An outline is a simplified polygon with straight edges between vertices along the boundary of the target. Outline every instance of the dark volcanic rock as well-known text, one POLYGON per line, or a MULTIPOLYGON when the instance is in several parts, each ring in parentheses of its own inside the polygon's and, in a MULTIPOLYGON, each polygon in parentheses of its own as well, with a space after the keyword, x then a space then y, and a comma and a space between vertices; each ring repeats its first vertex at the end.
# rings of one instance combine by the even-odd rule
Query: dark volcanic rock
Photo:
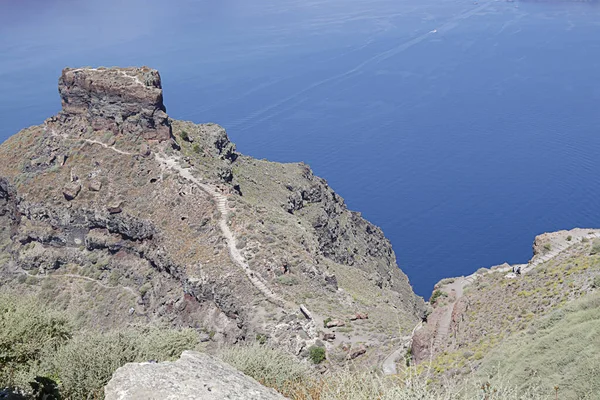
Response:
POLYGON ((117 134, 141 136, 148 140, 154 140, 163 141, 171 138, 171 128, 163 101, 160 75, 157 71, 144 66, 140 68, 82 69, 64 69, 59 80, 59 92, 61 96, 63 110, 62 117, 83 117, 95 131, 107 131, 117 134))

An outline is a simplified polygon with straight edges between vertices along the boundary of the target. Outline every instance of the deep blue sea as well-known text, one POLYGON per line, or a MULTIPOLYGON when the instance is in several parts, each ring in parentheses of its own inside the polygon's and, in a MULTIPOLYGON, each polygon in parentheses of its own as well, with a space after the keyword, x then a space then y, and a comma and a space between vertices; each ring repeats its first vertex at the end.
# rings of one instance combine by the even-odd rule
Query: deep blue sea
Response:
POLYGON ((113 66, 148 65, 161 71, 168 114, 177 119, 218 123, 225 127, 241 153, 282 162, 305 161, 342 196, 350 207, 384 229, 417 293, 428 297, 435 282, 444 277, 467 274, 483 266, 528 261, 534 236, 542 232, 577 227, 600 227, 600 3, 572 2, 461 0, 210 0, 199 1, 117 0, 89 1, 59 0, 0 0, 0 142, 24 127, 40 123, 61 108, 56 83, 63 66, 113 66))

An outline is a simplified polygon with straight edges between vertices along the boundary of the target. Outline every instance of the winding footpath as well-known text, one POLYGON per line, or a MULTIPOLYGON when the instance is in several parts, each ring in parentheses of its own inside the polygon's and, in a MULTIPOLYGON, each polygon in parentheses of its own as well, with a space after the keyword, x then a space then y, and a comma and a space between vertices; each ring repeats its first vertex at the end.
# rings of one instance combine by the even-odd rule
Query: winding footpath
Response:
POLYGON ((423 324, 422 322, 419 322, 413 329, 410 336, 402 337, 402 344, 390 353, 384 360, 381 367, 384 375, 395 375, 398 373, 397 368, 397 362, 404 357, 406 353, 406 349, 411 348, 412 344, 413 337, 416 331, 422 328, 423 324))
MULTIPOLYGON (((231 210, 228 205, 228 200, 226 196, 218 192, 216 188, 210 185, 203 183, 192 174, 189 168, 184 168, 179 164, 177 156, 168 156, 164 154, 154 153, 156 159, 163 168, 173 170, 183 178, 193 183, 203 191, 209 195, 214 200, 221 215, 219 222, 219 227, 225 239, 230 257, 233 263, 237 266, 242 269, 254 287, 258 290, 273 304, 283 307, 287 304, 283 299, 274 293, 260 277, 259 275, 252 270, 236 246, 237 241, 233 233, 227 223, 228 216, 231 210)), ((112 146, 99 141, 88 139, 72 139, 65 135, 56 133, 54 129, 51 129, 51 134, 66 140, 81 140, 89 144, 93 144, 98 145, 122 155, 135 156, 140 154, 120 150, 112 146)))
POLYGON ((282 307, 285 305, 285 301, 268 288, 265 282, 251 269, 238 249, 236 245, 237 241, 233 233, 227 223, 228 216, 231 210, 228 205, 228 200, 226 196, 218 192, 215 187, 202 182, 193 176, 189 168, 183 168, 175 157, 168 157, 164 155, 155 154, 156 160, 166 169, 174 170, 182 177, 198 186, 199 188, 213 198, 221 215, 219 222, 219 227, 226 241, 230 257, 234 264, 241 268, 255 288, 261 292, 271 303, 282 307))

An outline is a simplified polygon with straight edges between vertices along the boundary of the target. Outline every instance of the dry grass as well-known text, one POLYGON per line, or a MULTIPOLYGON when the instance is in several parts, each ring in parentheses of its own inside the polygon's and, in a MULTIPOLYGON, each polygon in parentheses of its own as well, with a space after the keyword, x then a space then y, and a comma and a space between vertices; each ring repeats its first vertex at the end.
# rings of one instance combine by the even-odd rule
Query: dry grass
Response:
POLYGON ((467 400, 550 400, 549 393, 544 394, 536 387, 521 388, 507 384, 501 378, 490 382, 483 380, 472 380, 467 382, 447 381, 441 386, 432 384, 427 373, 418 373, 413 367, 401 376, 384 377, 377 370, 349 369, 321 376, 293 357, 261 345, 242 346, 226 349, 221 356, 228 363, 267 386, 272 387, 292 400, 467 400))
POLYGON ((522 387, 535 383, 548 392, 558 385, 559 400, 598 399, 600 392, 600 329, 600 292, 596 292, 557 310, 546 317, 535 322, 528 331, 514 336, 500 346, 487 358, 478 374, 480 376, 493 376, 499 373, 522 387))

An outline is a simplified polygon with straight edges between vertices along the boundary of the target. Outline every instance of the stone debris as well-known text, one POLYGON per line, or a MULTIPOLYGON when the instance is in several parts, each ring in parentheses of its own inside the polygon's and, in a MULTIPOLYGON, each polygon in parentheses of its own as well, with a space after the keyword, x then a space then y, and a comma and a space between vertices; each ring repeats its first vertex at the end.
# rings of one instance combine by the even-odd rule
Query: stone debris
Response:
POLYGON ((312 319, 312 315, 308 309, 307 309, 305 305, 301 304, 300 306, 300 310, 305 317, 310 320, 312 319))
POLYGON ((334 341, 336 337, 335 333, 324 333, 323 336, 323 340, 328 341, 334 341))
POLYGON ((101 190, 102 186, 102 182, 98 180, 93 180, 88 183, 88 188, 90 191, 97 192, 101 190))

